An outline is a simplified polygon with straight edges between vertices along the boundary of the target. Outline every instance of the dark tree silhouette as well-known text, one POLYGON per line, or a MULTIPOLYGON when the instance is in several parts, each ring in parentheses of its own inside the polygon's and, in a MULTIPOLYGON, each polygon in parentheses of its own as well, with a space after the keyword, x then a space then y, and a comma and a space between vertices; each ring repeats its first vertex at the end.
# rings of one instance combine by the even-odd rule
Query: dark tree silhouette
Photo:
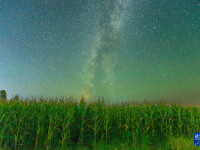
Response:
POLYGON ((15 95, 13 99, 15 101, 19 101, 19 96, 17 95, 15 95))
POLYGON ((2 98, 6 100, 7 98, 7 94, 5 90, 2 90, 0 91, 1 95, 0 93, 0 98, 2 98))

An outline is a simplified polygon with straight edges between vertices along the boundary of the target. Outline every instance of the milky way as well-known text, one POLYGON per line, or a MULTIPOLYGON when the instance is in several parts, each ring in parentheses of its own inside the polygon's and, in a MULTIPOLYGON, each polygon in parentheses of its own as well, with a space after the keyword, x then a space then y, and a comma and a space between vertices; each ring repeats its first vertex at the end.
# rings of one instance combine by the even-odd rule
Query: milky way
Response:
MULTIPOLYGON (((95 40, 93 44, 89 49, 89 54, 88 59, 85 63, 81 74, 84 85, 82 88, 82 95, 84 95, 86 99, 90 98, 95 99, 92 96, 96 94, 93 83, 92 82, 94 78, 95 72, 97 68, 97 63, 101 63, 101 68, 102 68, 105 75, 104 79, 101 81, 105 86, 106 87, 110 86, 112 87, 113 82, 115 82, 114 70, 117 66, 117 49, 118 51, 117 42, 118 35, 120 32, 120 28, 124 27, 123 26, 123 19, 126 14, 127 7, 128 3, 128 1, 123 1, 119 0, 113 2, 114 6, 114 8, 111 12, 109 9, 112 5, 113 4, 108 1, 103 1, 103 4, 101 4, 101 7, 98 13, 99 17, 98 15, 99 20, 97 23, 98 28, 94 31, 94 36, 95 40), (97 57, 101 57, 100 61, 98 62, 97 61, 97 57)), ((110 95, 113 97, 114 95, 112 88, 108 89, 110 95)))

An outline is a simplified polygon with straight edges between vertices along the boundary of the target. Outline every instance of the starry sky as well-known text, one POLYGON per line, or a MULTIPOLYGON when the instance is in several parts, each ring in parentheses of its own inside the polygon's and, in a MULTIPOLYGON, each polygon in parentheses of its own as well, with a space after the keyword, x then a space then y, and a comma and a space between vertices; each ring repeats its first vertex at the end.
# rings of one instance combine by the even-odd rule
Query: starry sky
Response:
POLYGON ((196 0, 90 0, 0 0, 0 90, 5 89, 7 93, 8 99, 18 93, 21 97, 40 96, 53 97, 71 97, 79 101, 82 95, 89 101, 103 97, 112 103, 119 102, 126 100, 135 100, 142 101, 145 99, 150 101, 156 99, 180 101, 184 103, 192 103, 200 102, 200 3, 196 0))

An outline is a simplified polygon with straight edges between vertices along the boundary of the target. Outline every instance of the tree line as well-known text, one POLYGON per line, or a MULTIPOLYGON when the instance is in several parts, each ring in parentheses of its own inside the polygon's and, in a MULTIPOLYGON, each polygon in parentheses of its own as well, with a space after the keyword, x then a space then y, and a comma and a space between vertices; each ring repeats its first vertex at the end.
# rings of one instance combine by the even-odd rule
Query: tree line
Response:
MULTIPOLYGON (((7 99, 7 94, 5 90, 1 90, 0 93, 0 99, 8 100, 7 99)), ((19 96, 17 95, 15 95, 13 99, 14 100, 19 100, 19 96)))

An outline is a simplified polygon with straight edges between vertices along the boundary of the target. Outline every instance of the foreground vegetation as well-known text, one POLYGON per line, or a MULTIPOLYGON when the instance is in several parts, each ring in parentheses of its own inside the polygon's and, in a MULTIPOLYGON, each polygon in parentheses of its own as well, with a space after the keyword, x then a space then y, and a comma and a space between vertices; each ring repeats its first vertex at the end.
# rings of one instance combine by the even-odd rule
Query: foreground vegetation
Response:
POLYGON ((6 149, 25 150, 30 149, 41 150, 84 149, 114 149, 118 150, 127 149, 150 149, 154 150, 159 149, 177 149, 186 149, 190 150, 200 148, 194 145, 194 133, 200 133, 200 109, 196 107, 186 107, 176 104, 167 105, 167 104, 159 102, 157 104, 145 102, 142 104, 131 102, 113 105, 107 104, 105 103, 103 98, 98 100, 97 102, 86 104, 83 97, 81 99, 79 104, 71 99, 66 99, 62 98, 56 99, 40 98, 36 99, 36 98, 21 100, 14 98, 8 101, 2 101, 0 104, 0 145, 6 149))

